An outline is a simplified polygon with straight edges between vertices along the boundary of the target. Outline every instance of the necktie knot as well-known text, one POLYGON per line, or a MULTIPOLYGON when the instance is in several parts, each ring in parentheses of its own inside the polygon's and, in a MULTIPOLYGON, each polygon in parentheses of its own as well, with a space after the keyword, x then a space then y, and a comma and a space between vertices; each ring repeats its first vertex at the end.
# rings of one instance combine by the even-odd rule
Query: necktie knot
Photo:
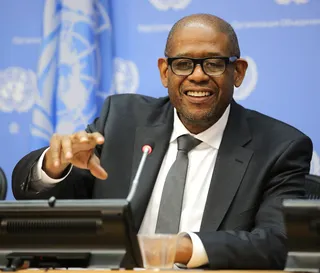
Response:
POLYGON ((201 141, 197 139, 190 135, 186 134, 179 137, 178 137, 177 141, 178 145, 178 149, 179 151, 183 151, 187 153, 201 143, 201 141))

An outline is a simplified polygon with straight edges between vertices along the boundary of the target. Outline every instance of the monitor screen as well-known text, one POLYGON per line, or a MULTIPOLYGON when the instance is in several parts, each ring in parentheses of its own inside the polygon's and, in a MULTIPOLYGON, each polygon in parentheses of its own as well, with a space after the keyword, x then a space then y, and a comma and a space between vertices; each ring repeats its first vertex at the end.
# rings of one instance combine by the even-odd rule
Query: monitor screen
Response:
POLYGON ((315 200, 298 199, 294 200, 283 200, 283 209, 286 229, 286 233, 288 238, 288 255, 285 270, 290 271, 319 272, 320 266, 320 200, 315 200))
POLYGON ((320 251, 320 200, 310 200, 298 199, 296 200, 284 200, 283 204, 286 229, 287 234, 288 238, 288 246, 290 251, 320 251))
POLYGON ((0 266, 16 266, 23 261, 27 261, 30 267, 41 268, 56 267, 69 267, 125 268, 129 269, 142 266, 140 251, 129 204, 127 200, 59 200, 51 199, 50 202, 43 200, 21 201, 12 202, 6 201, 0 202, 0 266))

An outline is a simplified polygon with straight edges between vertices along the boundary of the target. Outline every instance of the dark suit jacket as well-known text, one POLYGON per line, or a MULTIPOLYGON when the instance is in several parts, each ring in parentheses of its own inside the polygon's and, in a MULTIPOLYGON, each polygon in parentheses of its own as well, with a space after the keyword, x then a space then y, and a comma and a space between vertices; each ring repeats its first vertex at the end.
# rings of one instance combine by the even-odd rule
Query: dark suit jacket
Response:
MULTIPOLYGON (((304 176, 308 173, 312 152, 312 144, 309 138, 291 126, 256 112, 244 108, 232 101, 230 115, 218 154, 205 208, 200 231, 197 233, 203 243, 209 258, 209 267, 213 269, 232 268, 245 268, 268 269, 283 268, 286 256, 286 237, 281 208, 281 199, 286 198, 294 198, 304 195, 304 176)), ((158 99, 137 95, 117 95, 109 97, 106 101, 100 117, 92 124, 88 126, 87 131, 97 131, 105 136, 105 144, 96 148, 96 152, 100 157, 102 166, 106 169, 109 175, 107 182, 96 179, 87 171, 74 168, 68 177, 51 189, 38 194, 25 190, 31 169, 45 149, 34 151, 23 158, 14 169, 12 183, 14 195, 17 199, 48 198, 54 195, 58 198, 70 199, 77 198, 126 198, 141 156, 141 146, 151 140, 155 142, 154 151, 147 160, 136 194, 132 202, 132 207, 137 229, 141 223, 160 167, 168 146, 173 126, 173 108, 168 97, 158 99)))

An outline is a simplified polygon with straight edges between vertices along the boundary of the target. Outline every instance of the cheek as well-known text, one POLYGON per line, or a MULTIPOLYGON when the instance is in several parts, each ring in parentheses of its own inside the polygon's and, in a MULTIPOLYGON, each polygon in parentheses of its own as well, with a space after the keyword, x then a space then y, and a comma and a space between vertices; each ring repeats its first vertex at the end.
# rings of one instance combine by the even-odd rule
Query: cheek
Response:
POLYGON ((227 78, 222 78, 216 81, 217 85, 219 88, 219 97, 222 98, 228 98, 233 96, 233 90, 234 86, 233 79, 229 77, 227 78))
POLYGON ((179 97, 180 95, 180 90, 182 82, 182 80, 174 77, 169 77, 168 80, 168 92, 170 96, 175 97, 179 97))

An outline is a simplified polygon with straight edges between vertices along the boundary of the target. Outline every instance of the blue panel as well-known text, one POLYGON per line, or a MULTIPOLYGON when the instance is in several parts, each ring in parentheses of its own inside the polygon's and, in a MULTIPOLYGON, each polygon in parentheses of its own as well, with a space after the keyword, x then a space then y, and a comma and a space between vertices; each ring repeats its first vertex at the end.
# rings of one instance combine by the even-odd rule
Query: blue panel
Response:
MULTIPOLYGON (((166 95, 168 91, 161 85, 157 64, 158 57, 162 57, 169 29, 176 21, 186 15, 203 12, 218 15, 231 23, 238 35, 242 54, 250 63, 246 78, 240 89, 235 90, 235 98, 243 105, 289 123, 303 131, 313 139, 315 151, 312 168, 313 173, 320 174, 320 133, 317 119, 320 115, 320 109, 317 105, 320 100, 318 84, 320 56, 319 52, 320 34, 320 1, 316 0, 171 0, 107 0, 93 1, 35 0, 31 1, 19 0, 1 0, 0 5, 0 32, 1 36, 0 51, 0 123, 2 130, 0 135, 1 151, 0 164, 10 181, 13 168, 20 158, 34 148, 47 144, 53 130, 78 130, 97 116, 105 97, 110 94, 123 93, 139 93, 158 97, 166 95), (44 17, 44 11, 50 2, 56 4, 52 18, 44 17), (58 23, 56 32, 51 24, 55 19, 58 23), (44 35, 43 30, 50 28, 49 34, 44 35)), ((7 199, 14 198, 10 192, 7 199)))

